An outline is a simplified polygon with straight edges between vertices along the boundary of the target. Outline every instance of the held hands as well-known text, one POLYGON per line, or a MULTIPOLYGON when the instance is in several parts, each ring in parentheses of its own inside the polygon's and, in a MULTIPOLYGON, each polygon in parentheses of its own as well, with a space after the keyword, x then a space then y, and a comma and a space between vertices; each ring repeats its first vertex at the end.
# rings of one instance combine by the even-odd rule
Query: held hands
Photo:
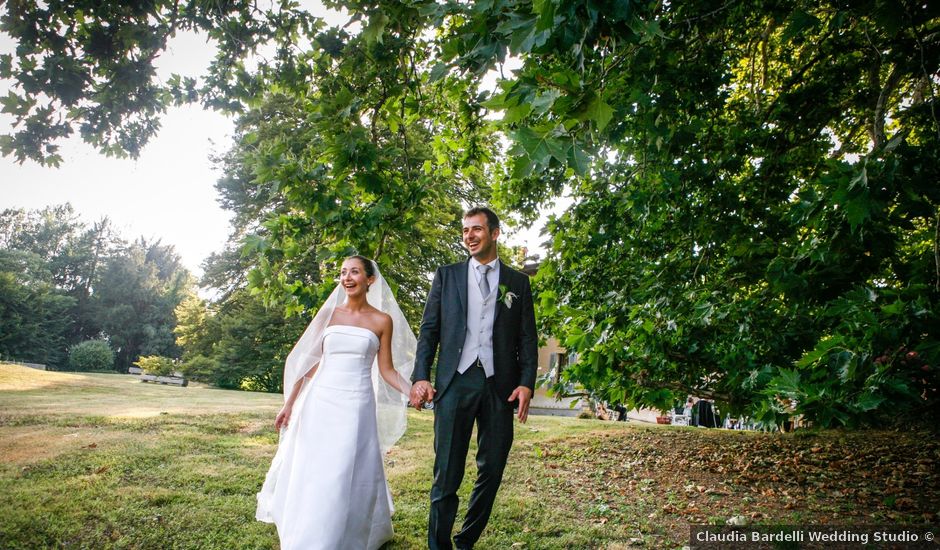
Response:
POLYGON ((425 403, 430 402, 434 398, 435 391, 429 382, 425 380, 414 382, 410 394, 410 405, 420 411, 425 403))
POLYGON ((275 424, 275 428, 279 430, 287 427, 291 415, 292 409, 292 404, 285 404, 280 411, 276 417, 275 424))
POLYGON ((508 403, 518 399, 518 418, 522 424, 527 420, 529 405, 532 395, 532 391, 530 388, 523 386, 518 386, 512 393, 508 399, 508 403))

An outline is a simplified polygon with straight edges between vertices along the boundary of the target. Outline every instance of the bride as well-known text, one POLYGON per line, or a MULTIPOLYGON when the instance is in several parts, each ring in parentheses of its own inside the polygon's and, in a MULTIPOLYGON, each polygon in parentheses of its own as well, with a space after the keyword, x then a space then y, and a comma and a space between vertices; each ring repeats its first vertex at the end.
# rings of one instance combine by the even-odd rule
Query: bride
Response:
POLYGON ((318 312, 286 360, 284 376, 285 402, 274 423, 280 431, 279 446, 258 497, 257 520, 276 524, 282 549, 375 549, 392 538, 392 502, 383 467, 382 454, 404 434, 416 339, 375 263, 361 256, 351 256, 343 262, 338 286, 318 312))

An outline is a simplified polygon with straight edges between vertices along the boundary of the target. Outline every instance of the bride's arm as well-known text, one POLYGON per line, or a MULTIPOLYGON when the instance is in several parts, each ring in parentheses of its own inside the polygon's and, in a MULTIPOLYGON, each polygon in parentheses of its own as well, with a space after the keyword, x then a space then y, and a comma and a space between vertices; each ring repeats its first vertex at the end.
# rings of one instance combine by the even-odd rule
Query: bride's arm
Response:
POLYGON ((286 401, 286 404, 293 404, 300 392, 304 383, 312 377, 316 371, 320 363, 317 363, 295 383, 294 387, 291 392, 286 401))
POLYGON ((280 429, 287 426, 291 415, 293 405, 299 394, 306 380, 310 379, 314 374, 320 364, 317 363, 295 383, 291 392, 286 400, 284 405, 277 415, 275 422, 275 428, 280 429))
POLYGON ((391 354, 393 324, 390 317, 383 318, 382 333, 380 337, 380 346, 378 352, 378 362, 379 372, 383 379, 394 389, 407 396, 409 395, 411 390, 410 383, 399 375, 394 367, 391 354))

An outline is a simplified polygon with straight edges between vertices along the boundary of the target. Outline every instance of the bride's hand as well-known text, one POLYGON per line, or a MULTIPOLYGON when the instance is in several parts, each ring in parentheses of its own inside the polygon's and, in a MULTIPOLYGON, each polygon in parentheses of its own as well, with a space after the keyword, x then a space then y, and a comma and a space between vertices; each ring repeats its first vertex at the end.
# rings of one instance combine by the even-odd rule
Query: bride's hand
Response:
POLYGON ((428 381, 421 381, 417 381, 412 387, 410 394, 410 404, 418 410, 422 409, 424 404, 432 400, 435 391, 428 381))
POLYGON ((286 428, 288 424, 291 415, 292 409, 292 405, 284 405, 278 414, 275 421, 275 428, 279 431, 282 427, 286 428))

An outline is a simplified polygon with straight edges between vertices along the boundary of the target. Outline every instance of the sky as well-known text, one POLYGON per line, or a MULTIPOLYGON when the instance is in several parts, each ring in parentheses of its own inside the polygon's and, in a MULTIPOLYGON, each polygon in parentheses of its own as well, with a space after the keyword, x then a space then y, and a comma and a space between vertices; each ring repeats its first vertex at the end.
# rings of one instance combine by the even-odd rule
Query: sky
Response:
MULTIPOLYGON (((201 264, 210 254, 224 249, 230 230, 230 214, 219 206, 214 185, 221 174, 213 168, 211 157, 225 152, 230 146, 235 119, 195 106, 170 108, 162 119, 160 132, 147 145, 136 160, 108 158, 75 136, 60 143, 63 162, 59 168, 43 167, 29 161, 19 165, 10 157, 0 157, 0 210, 11 208, 37 209, 69 202, 83 221, 89 224, 107 216, 122 237, 129 240, 142 236, 149 240, 173 245, 187 268, 199 277, 202 273, 201 264)), ((213 56, 213 49, 202 36, 181 33, 169 42, 168 50, 157 60, 158 76, 165 80, 173 73, 194 77, 203 74, 213 56)), ((539 250, 538 222, 531 230, 504 232, 506 243, 527 246, 531 252, 539 250)), ((0 54, 13 52, 16 43, 6 35, 0 32, 0 54)), ((0 113, 0 133, 8 133, 13 122, 12 116, 0 113)), ((344 20, 339 14, 327 14, 322 7, 311 6, 333 22, 344 20)), ((0 81, 0 95, 7 95, 11 81, 0 81)))
MULTIPOLYGON (((59 168, 43 167, 29 161, 18 164, 10 157, 0 157, 0 210, 7 208, 39 209, 46 206, 70 202, 82 220, 89 224, 105 216, 110 218, 119 234, 126 239, 135 239, 140 236, 174 246, 186 266, 195 273, 202 274, 200 263, 213 252, 222 250, 229 234, 229 213, 219 208, 214 184, 220 174, 214 170, 210 157, 225 151, 229 145, 235 120, 217 113, 203 110, 197 105, 170 109, 162 119, 160 133, 144 148, 138 160, 108 158, 75 136, 61 143, 63 162, 59 168)), ((158 75, 166 80, 173 71, 190 76, 204 72, 212 57, 212 50, 202 37, 191 34, 180 34, 169 43, 168 51, 158 60, 158 75)), ((0 32, 0 53, 11 53, 16 44, 10 37, 0 32)), ((0 114, 0 132, 8 133, 13 121, 12 116, 0 114)), ((10 81, 0 81, 0 93, 5 96, 10 87, 10 81)))

